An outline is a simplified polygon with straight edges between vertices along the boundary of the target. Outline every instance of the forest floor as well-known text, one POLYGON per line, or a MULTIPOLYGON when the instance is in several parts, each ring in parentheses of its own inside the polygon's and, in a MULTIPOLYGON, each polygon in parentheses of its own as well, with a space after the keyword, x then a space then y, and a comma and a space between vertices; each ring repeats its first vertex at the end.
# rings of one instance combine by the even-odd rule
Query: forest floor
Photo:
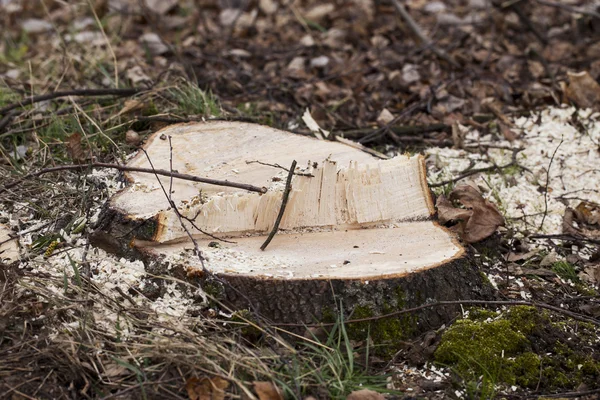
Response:
POLYGON ((0 0, 0 397, 15 399, 261 398, 441 399, 446 398, 598 398, 600 391, 600 99, 600 11, 587 1, 407 0, 399 12, 394 0, 173 0, 155 1, 119 0, 57 1, 0 0), (501 212, 506 222, 493 237, 467 246, 471 259, 496 289, 497 300, 522 304, 466 307, 453 323, 414 339, 399 337, 383 343, 352 339, 340 316, 335 330, 291 345, 249 313, 229 313, 207 298, 201 290, 172 276, 149 276, 141 262, 122 259, 91 246, 89 238, 104 203, 126 183, 115 171, 95 169, 26 176, 32 172, 59 165, 95 161, 121 163, 134 154, 147 136, 170 123, 216 119, 250 121, 305 135, 313 134, 301 118, 307 110, 320 127, 390 156, 421 153, 426 156, 430 185, 436 196, 450 195, 457 185, 468 184, 480 190, 501 212), (138 285, 144 279, 158 284, 152 296, 138 285), (401 16, 405 8, 413 19, 401 16))

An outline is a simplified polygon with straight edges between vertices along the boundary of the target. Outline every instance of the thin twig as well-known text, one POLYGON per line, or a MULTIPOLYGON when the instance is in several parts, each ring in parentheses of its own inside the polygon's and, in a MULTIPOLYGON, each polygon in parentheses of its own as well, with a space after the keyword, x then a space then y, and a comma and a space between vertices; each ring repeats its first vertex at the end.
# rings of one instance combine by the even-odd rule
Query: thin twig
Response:
MULTIPOLYGON (((549 304, 530 301, 504 301, 490 300, 458 300, 454 301, 441 301, 430 303, 377 316, 348 320, 344 323, 353 323, 370 322, 401 315, 429 308, 441 306, 454 305, 494 305, 517 306, 531 306, 539 308, 546 309, 568 316, 573 319, 594 324, 600 327, 600 321, 596 319, 590 318, 549 304)), ((282 323, 275 326, 306 327, 317 327, 332 326, 337 323, 305 324, 282 323)))
POLYGON ((576 242, 578 241, 591 243, 596 244, 600 244, 600 240, 586 237, 582 236, 581 237, 570 234, 537 234, 528 236, 529 239, 550 239, 555 240, 572 241, 576 242))
POLYGON ((550 170, 556 154, 558 150, 564 141, 564 137, 555 149, 552 155, 548 166, 545 186, 544 193, 544 211, 542 219, 538 230, 541 231, 543 227, 548 210, 548 189, 550 178, 550 170))
POLYGON ((86 164, 69 164, 43 169, 26 175, 19 179, 0 188, 0 194, 16 186, 22 182, 33 177, 37 177, 41 175, 53 172, 68 170, 81 170, 89 168, 110 168, 122 171, 133 172, 148 173, 170 177, 185 180, 204 183, 218 186, 233 187, 259 193, 266 193, 267 187, 259 187, 248 184, 199 177, 192 175, 151 168, 132 167, 117 164, 94 162, 86 164))
MULTIPOLYGON (((446 131, 450 131, 451 126, 446 124, 436 123, 438 124, 424 125, 412 125, 390 126, 389 129, 396 134, 403 135, 412 135, 435 132, 446 131)), ((380 130, 380 128, 359 128, 355 129, 339 131, 339 134, 350 139, 361 139, 372 133, 380 130)))
POLYGON ((19 114, 19 110, 12 110, 8 112, 7 112, 1 120, 0 118, 0 133, 4 132, 4 131, 11 123, 15 116, 19 114))
MULTIPOLYGON (((251 161, 246 161, 246 164, 250 164, 255 163, 266 166, 268 166, 281 169, 289 173, 290 171, 289 169, 282 166, 278 164, 274 164, 262 162, 258 160, 249 160, 251 161)), ((298 176, 302 176, 313 177, 315 176, 309 173, 295 173, 294 171, 294 175, 298 176)))
POLYGON ((547 394, 543 395, 537 394, 528 395, 527 398, 535 398, 539 399, 544 398, 570 398, 586 396, 598 393, 600 393, 600 388, 594 389, 582 391, 568 392, 551 394, 547 394))
POLYGON ((560 2, 556 2, 545 0, 534 0, 539 4, 557 8, 563 9, 570 12, 589 16, 600 19, 600 14, 596 12, 587 10, 583 8, 579 7, 574 7, 564 3, 560 2))
POLYGON ((27 106, 39 102, 62 97, 75 96, 105 96, 109 95, 122 96, 130 96, 138 93, 143 90, 139 88, 125 88, 121 89, 82 89, 63 91, 53 92, 42 95, 27 97, 15 103, 10 104, 0 109, 0 114, 5 114, 10 111, 17 108, 27 106))
POLYGON ((392 4, 411 30, 419 39, 422 42, 436 54, 440 58, 448 62, 455 67, 460 67, 460 65, 449 55, 444 51, 433 44, 433 43, 425 34, 421 28, 411 16, 403 5, 397 0, 392 0, 392 4))
POLYGON ((501 166, 493 165, 494 166, 472 169, 454 178, 444 181, 428 185, 431 187, 438 187, 446 185, 451 183, 455 183, 467 177, 483 172, 488 172, 496 170, 501 170, 517 165, 513 160, 509 163, 501 166))
POLYGON ((297 162, 294 159, 291 165, 286 182, 286 184, 282 199, 282 203, 279 212, 272 230, 265 241, 260 248, 263 252, 271 241, 277 232, 285 210, 288 200, 291 189, 291 184, 297 162))

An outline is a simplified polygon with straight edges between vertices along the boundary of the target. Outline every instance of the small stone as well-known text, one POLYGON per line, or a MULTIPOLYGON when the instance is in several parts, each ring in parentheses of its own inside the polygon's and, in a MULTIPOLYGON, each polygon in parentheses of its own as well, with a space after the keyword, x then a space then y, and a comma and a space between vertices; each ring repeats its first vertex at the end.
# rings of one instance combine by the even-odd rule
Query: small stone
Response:
POLYGON ((169 51, 169 47, 163 42, 157 34, 153 33, 146 33, 139 38, 139 40, 142 44, 146 46, 152 55, 161 55, 166 53, 169 51))
POLYGON ((306 47, 310 47, 315 45, 315 42, 313 38, 310 34, 305 34, 300 40, 300 44, 306 47))
POLYGON ((407 83, 412 83, 420 80, 420 75, 418 71, 418 66, 413 64, 405 64, 402 69, 402 79, 407 83))
POLYGON ((377 122, 379 126, 383 126, 388 124, 394 120, 394 116, 393 115, 388 109, 384 108, 380 113, 378 117, 376 122, 377 122))
POLYGON ((41 33, 46 32, 52 29, 53 27, 51 23, 41 19, 36 19, 32 18, 24 21, 21 26, 24 31, 28 33, 41 33))
POLYGON ((320 56, 315 58, 311 59, 310 63, 311 67, 318 68, 322 68, 328 65, 330 60, 329 61, 329 57, 325 56, 320 56))
POLYGON ((141 139, 138 133, 132 130, 128 130, 126 133, 126 137, 125 140, 127 144, 134 145, 138 145, 141 140, 141 139))

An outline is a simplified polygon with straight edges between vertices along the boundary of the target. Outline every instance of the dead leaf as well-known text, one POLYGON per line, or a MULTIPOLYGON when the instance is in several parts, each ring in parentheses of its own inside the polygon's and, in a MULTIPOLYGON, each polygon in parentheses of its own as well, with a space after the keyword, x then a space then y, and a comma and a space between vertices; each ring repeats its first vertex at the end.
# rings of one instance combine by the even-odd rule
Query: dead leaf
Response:
POLYGON ((144 2, 147 8, 153 12, 160 15, 164 15, 169 11, 176 6, 179 0, 145 0, 144 2))
POLYGON ((79 132, 75 132, 67 138, 67 149, 70 156, 74 163, 82 163, 85 159, 85 155, 82 146, 81 140, 82 136, 79 132))
POLYGON ((309 10, 304 13, 304 18, 311 21, 315 22, 319 22, 323 20, 326 16, 332 13, 335 9, 335 4, 321 4, 313 7, 309 10))
POLYGON ((133 85, 136 85, 141 82, 151 82, 151 79, 143 72, 142 67, 138 65, 128 69, 126 72, 126 77, 130 80, 133 85))
POLYGON ((226 27, 228 27, 232 25, 238 20, 242 13, 242 10, 237 8, 225 8, 220 12, 219 17, 220 24, 226 27))
POLYGON ((443 195, 440 195, 436 202, 436 207, 438 210, 438 219, 440 223, 445 224, 450 221, 467 220, 471 217, 473 211, 454 207, 452 203, 443 195))
POLYGON ((591 264, 585 267, 582 272, 578 274, 580 278, 589 284, 596 285, 600 284, 600 264, 594 263, 596 264, 591 264))
POLYGON ((380 113, 376 121, 379 126, 384 126, 390 123, 394 120, 394 117, 392 113, 386 108, 384 108, 380 113))
POLYGON ((569 207, 564 211, 562 226, 562 232, 577 237, 585 237, 591 239, 600 239, 600 230, 598 225, 598 221, 600 210, 597 206, 582 202, 574 209, 569 207))
POLYGON ((259 0, 259 3, 258 3, 260 10, 264 13, 268 15, 270 15, 276 12, 279 6, 278 3, 273 0, 259 0))
POLYGON ((140 36, 139 40, 145 48, 147 48, 150 53, 155 56, 164 54, 168 52, 169 48, 156 33, 150 32, 140 36))
POLYGON ((40 19, 31 18, 24 21, 21 24, 22 29, 27 33, 34 34, 42 33, 54 29, 51 23, 47 21, 40 19))
POLYGON ((405 64, 402 69, 402 79, 408 84, 419 81, 421 78, 418 70, 418 66, 413 64, 405 64))
POLYGON ((122 115, 143 109, 145 105, 142 101, 136 99, 132 99, 130 100, 126 100, 124 104, 124 107, 119 111, 118 116, 122 115))
POLYGON ((555 251, 552 251, 544 257, 541 260, 539 265, 542 267, 546 267, 551 266, 555 263, 559 261, 560 261, 560 259, 558 255, 555 251))
POLYGON ((506 261, 513 262, 527 260, 533 257, 538 254, 540 250, 536 249, 534 250, 523 253, 524 252, 517 253, 515 253, 511 252, 508 256, 506 261))
POLYGON ((18 243, 16 238, 12 239, 13 235, 9 227, 0 223, 0 264, 3 262, 11 263, 17 261, 19 258, 19 248, 18 243))
POLYGON ((311 114, 310 110, 307 108, 305 112, 302 117, 302 119, 306 125, 315 135, 318 139, 323 140, 323 135, 326 139, 329 136, 330 132, 321 128, 315 120, 311 114))
POLYGON ((580 107, 587 108, 597 107, 600 103, 600 86, 592 76, 587 71, 579 72, 578 73, 568 72, 569 83, 564 91, 568 99, 572 101, 580 107))
POLYGON ((496 116, 504 125, 509 127, 513 127, 514 125, 506 115, 502 113, 500 105, 496 103, 493 99, 485 99, 481 104, 488 110, 496 116))
POLYGON ((109 364, 104 364, 104 370, 103 377, 109 380, 111 379, 115 379, 124 376, 126 376, 130 371, 125 367, 116 363, 107 363, 109 364))
POLYGON ((229 382, 223 378, 217 377, 210 378, 206 377, 201 378, 193 377, 186 381, 186 388, 190 400, 223 400, 225 397, 225 391, 229 386, 229 382))
POLYGON ((443 100, 439 102, 433 107, 434 111, 440 113, 438 114, 445 115, 451 113, 456 110, 464 106, 465 100, 452 95, 447 95, 443 100))
POLYGON ((600 206, 590 203, 581 201, 575 209, 576 215, 579 221, 584 222, 589 225, 600 225, 600 206))
POLYGON ((367 389, 361 389, 363 390, 354 391, 349 394, 346 399, 347 400, 385 400, 385 397, 381 394, 377 392, 367 389))
POLYGON ((254 381, 253 383, 255 392, 260 400, 283 400, 283 397, 276 386, 270 382, 254 381))
POLYGON ((462 185, 456 187, 449 195, 449 200, 458 200, 467 209, 456 208, 443 195, 439 197, 436 205, 438 209, 438 218, 441 223, 445 223, 452 220, 460 220, 458 227, 458 233, 465 242, 470 243, 474 243, 482 240, 488 237, 494 233, 498 227, 504 225, 504 219, 494 204, 483 198, 481 194, 473 187, 466 185, 462 185))
POLYGON ((504 137, 507 141, 512 142, 516 140, 517 136, 510 128, 510 127, 505 124, 501 122, 498 123, 500 131, 504 137))
POLYGON ((461 149, 464 148, 464 139, 465 141, 467 131, 465 129, 464 132, 456 121, 452 124, 452 135, 453 147, 457 149, 461 149))

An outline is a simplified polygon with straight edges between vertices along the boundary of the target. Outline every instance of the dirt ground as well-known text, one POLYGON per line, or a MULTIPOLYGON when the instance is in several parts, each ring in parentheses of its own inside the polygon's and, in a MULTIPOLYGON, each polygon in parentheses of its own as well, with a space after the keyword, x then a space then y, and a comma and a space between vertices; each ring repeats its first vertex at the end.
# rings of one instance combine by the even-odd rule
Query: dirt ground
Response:
MULTIPOLYGON (((0 225, 21 240, 18 261, 0 260, 0 397, 14 399, 260 398, 265 399, 291 398, 343 398, 365 386, 394 399, 491 398, 598 398, 600 391, 600 276, 598 180, 592 166, 585 177, 588 191, 556 200, 567 207, 556 223, 560 231, 543 231, 538 223, 527 225, 507 217, 507 226, 482 242, 467 245, 473 261, 495 286, 498 301, 524 300, 556 307, 538 313, 493 305, 464 313, 454 325, 415 339, 402 341, 393 354, 369 354, 369 343, 333 332, 320 346, 284 343, 279 334, 246 315, 229 315, 188 286, 164 277, 130 273, 138 266, 96 250, 89 242, 94 215, 124 183, 116 174, 64 172, 35 177, 26 174, 46 167, 91 161, 122 162, 153 132, 167 124, 213 118, 254 122, 301 134, 313 135, 301 118, 307 109, 322 128, 388 155, 426 153, 435 195, 450 194, 456 185, 488 173, 508 181, 530 168, 516 162, 499 169, 493 151, 520 147, 525 135, 516 122, 521 117, 540 127, 561 112, 548 110, 573 108, 561 121, 592 142, 583 164, 600 158, 596 129, 600 100, 600 10, 593 1, 396 0, 143 0, 36 1, 0 0, 0 225), (471 352, 485 354, 484 345, 511 338, 523 345, 489 372, 471 352), (454 157, 473 161, 446 180, 434 157, 454 157), (143 277, 144 287, 99 280, 105 260, 116 263, 113 272, 123 283, 143 277), (174 311, 156 304, 173 297, 186 307, 174 311), (465 346, 465 338, 483 338, 476 349, 465 346), (491 162, 482 168, 476 163, 484 159, 491 162), (350 352, 338 343, 349 342, 350 352)), ((567 169, 567 163, 552 163, 558 150, 557 142, 537 151, 549 159, 532 191, 546 199, 550 169, 567 169)), ((487 197, 500 205, 503 199, 493 187, 487 197)))

